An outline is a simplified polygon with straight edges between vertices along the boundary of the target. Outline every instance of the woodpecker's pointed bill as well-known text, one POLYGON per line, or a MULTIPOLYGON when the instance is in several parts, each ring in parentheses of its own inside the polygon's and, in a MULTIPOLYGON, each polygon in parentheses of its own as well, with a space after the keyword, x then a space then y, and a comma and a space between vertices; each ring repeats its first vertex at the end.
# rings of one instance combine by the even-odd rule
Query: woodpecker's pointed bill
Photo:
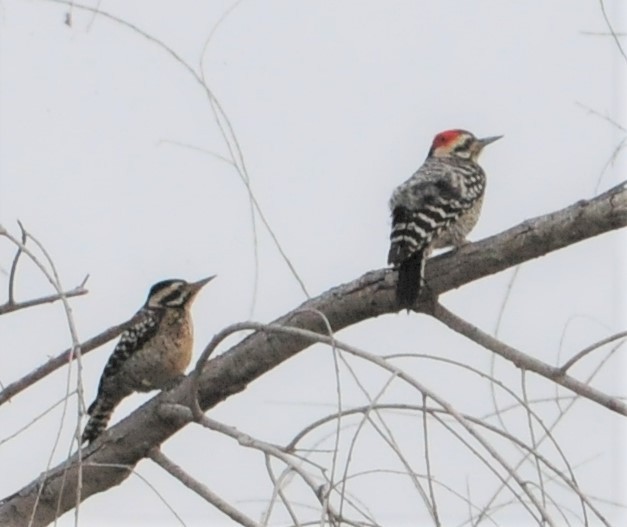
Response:
POLYGON ((435 136, 424 164, 405 182, 395 189, 390 200, 392 219, 391 243, 387 262, 399 270, 396 294, 399 306, 409 309, 416 302, 424 277, 424 263, 432 249, 450 246, 458 247, 466 243, 466 236, 477 222, 481 208, 486 182, 484 171, 478 164, 478 157, 484 147, 498 140, 503 136, 492 136, 479 139, 466 130, 454 129, 441 132, 435 136))
POLYGON ((482 149, 486 146, 504 137, 503 135, 499 135, 497 136, 493 136, 480 139, 476 140, 481 144, 481 149, 482 149))
POLYGON ((218 275, 213 275, 208 277, 189 284, 190 290, 196 292, 200 291, 201 288, 214 279, 218 275))

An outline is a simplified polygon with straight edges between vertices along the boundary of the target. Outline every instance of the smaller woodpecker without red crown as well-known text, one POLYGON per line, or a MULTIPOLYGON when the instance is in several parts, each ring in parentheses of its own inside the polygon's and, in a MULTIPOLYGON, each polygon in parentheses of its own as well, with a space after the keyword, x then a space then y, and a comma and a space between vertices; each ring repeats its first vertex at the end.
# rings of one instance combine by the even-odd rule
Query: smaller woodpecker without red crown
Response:
POLYGON ((496 136, 479 139, 466 130, 455 129, 442 132, 436 135, 423 165, 405 182, 395 189, 390 200, 392 219, 391 244, 387 261, 398 270, 396 297, 400 307, 410 309, 415 303, 424 280, 424 263, 432 249, 450 246, 459 247, 466 243, 466 237, 478 221, 487 180, 484 171, 478 164, 478 157, 484 147, 503 136, 496 136))
POLYGON ((190 309, 194 299, 202 287, 215 277, 213 276, 191 283, 178 279, 164 280, 152 286, 145 304, 136 314, 134 325, 123 332, 105 367, 100 380, 96 397, 87 412, 90 416, 82 435, 82 443, 91 442, 103 433, 117 405, 126 397, 134 392, 145 392, 157 389, 167 389, 173 386, 183 375, 192 358, 193 330, 190 309))

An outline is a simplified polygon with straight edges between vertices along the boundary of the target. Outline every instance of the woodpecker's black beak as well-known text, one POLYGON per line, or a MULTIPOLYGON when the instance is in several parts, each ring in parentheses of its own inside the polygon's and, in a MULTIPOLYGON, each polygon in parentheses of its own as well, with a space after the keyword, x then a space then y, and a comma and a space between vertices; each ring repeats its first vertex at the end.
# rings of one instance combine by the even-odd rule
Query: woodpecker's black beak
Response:
POLYGON ((497 136, 493 136, 480 139, 477 140, 480 146, 480 149, 482 149, 489 144, 490 144, 502 138, 503 136, 504 135, 501 135, 497 136))
POLYGON ((194 294, 198 292, 201 288, 215 278, 218 275, 214 275, 209 277, 208 277, 195 282, 190 283, 189 286, 191 290, 194 294))

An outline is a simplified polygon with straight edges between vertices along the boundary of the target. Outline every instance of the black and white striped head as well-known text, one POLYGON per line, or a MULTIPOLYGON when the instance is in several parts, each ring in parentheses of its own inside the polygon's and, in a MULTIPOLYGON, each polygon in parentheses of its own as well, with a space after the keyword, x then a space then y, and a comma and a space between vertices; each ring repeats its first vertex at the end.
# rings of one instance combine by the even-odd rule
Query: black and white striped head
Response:
POLYGON ((489 144, 501 138, 503 136, 495 136, 479 139, 475 137, 472 133, 465 130, 457 129, 440 132, 434 138, 429 152, 428 157, 456 157, 471 160, 476 162, 483 148, 489 144))
POLYGON ((157 283, 151 287, 145 306, 151 308, 182 308, 188 306, 202 287, 216 276, 212 276, 195 282, 190 283, 180 279, 175 279, 165 280, 157 283))

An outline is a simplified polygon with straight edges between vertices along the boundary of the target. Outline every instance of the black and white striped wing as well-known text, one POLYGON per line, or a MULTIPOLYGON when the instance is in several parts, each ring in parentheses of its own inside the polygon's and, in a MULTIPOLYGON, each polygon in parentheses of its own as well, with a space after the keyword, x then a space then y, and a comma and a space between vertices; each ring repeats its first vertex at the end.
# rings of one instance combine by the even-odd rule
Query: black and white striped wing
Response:
MULTIPOLYGON (((148 342, 157 333, 162 316, 162 310, 144 309, 139 312, 136 323, 131 327, 122 333, 118 342, 104 369, 100 379, 98 390, 98 397, 106 390, 106 384, 115 377, 128 359, 148 342)), ((91 413, 93 403, 88 412, 91 413)))
POLYGON ((428 248, 434 238, 449 227, 463 212, 471 208, 478 198, 482 196, 485 185, 485 178, 481 169, 476 165, 468 167, 439 163, 434 165, 427 162, 412 178, 398 188, 393 195, 391 202, 392 212, 392 229, 390 237, 391 244, 387 263, 397 265, 428 248))

